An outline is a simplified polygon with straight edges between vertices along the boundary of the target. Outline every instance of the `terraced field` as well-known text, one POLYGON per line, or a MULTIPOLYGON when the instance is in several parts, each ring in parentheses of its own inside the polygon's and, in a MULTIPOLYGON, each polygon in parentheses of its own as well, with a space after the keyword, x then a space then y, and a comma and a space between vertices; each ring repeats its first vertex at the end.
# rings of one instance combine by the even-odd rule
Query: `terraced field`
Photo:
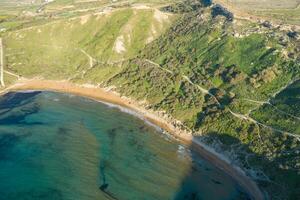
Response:
POLYGON ((284 9, 282 8, 291 9, 297 7, 300 3, 300 1, 298 0, 283 0, 285 1, 279 0, 262 0, 264 1, 258 0, 227 0, 228 2, 245 9, 253 10, 260 9, 284 9))
POLYGON ((234 12, 238 15, 242 16, 251 17, 251 15, 256 16, 262 19, 271 20, 281 23, 295 25, 300 25, 300 0, 266 0, 262 1, 256 0, 215 0, 214 2, 227 6, 234 12))
POLYGON ((290 9, 281 9, 283 8, 278 9, 274 9, 253 11, 253 12, 255 15, 269 18, 274 19, 283 23, 289 23, 293 25, 300 25, 300 8, 298 5, 298 7, 290 9))

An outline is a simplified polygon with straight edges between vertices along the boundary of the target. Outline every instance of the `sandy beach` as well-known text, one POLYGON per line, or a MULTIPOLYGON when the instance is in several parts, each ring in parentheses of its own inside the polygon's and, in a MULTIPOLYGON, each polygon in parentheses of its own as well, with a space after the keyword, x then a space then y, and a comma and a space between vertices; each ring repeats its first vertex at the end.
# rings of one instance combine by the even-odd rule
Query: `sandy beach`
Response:
POLYGON ((64 81, 54 81, 38 79, 24 80, 20 80, 15 84, 2 91, 1 94, 11 91, 29 90, 54 91, 74 94, 91 98, 97 100, 102 101, 124 107, 133 111, 142 116, 147 120, 165 130, 182 142, 190 146, 204 158, 212 163, 216 166, 224 171, 234 179, 256 200, 260 200, 264 199, 264 196, 258 187, 256 183, 243 173, 242 170, 234 166, 220 156, 209 149, 199 141, 194 138, 191 134, 178 129, 168 120, 165 119, 154 112, 148 110, 143 107, 137 102, 123 97, 112 91, 90 85, 79 85, 64 81))

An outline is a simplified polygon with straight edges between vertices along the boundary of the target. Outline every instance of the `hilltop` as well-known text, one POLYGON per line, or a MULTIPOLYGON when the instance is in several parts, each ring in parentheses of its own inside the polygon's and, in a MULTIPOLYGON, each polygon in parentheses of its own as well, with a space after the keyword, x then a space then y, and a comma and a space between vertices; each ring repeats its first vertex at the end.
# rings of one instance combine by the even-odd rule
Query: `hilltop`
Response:
MULTIPOLYGON (((91 69, 97 65, 101 65, 105 68, 109 65, 121 62, 134 56, 149 43, 155 39, 169 27, 172 22, 176 19, 176 15, 162 12, 158 9, 156 4, 128 4, 122 1, 112 4, 104 4, 94 8, 95 4, 101 4, 98 1, 85 3, 81 2, 75 3, 68 6, 67 2, 58 2, 54 1, 46 5, 41 13, 35 11, 32 15, 24 17, 22 15, 15 18, 6 19, 0 24, 0 28, 4 29, 3 36, 7 61, 7 70, 26 77, 31 77, 37 74, 45 76, 45 77, 75 79, 87 70, 91 69)), ((22 11, 25 13, 30 11, 22 11)))

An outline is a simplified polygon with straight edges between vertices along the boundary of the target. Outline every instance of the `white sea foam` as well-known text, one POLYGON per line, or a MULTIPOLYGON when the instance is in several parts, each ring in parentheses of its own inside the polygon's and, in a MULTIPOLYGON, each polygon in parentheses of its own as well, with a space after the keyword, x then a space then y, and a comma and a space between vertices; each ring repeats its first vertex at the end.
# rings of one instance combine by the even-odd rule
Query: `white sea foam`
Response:
POLYGON ((160 132, 161 134, 164 138, 165 139, 168 141, 178 141, 178 139, 173 136, 173 135, 159 127, 162 131, 160 132))
POLYGON ((155 128, 155 130, 162 134, 164 137, 164 138, 168 140, 173 139, 173 137, 167 132, 164 129, 157 125, 153 123, 144 117, 142 114, 135 111, 131 109, 123 107, 123 106, 118 105, 99 100, 94 100, 96 101, 106 105, 107 106, 111 108, 116 108, 120 110, 122 112, 127 113, 133 116, 137 117, 145 122, 145 124, 146 124, 154 128, 155 128))
POLYGON ((189 149, 183 145, 181 144, 178 145, 177 153, 178 157, 182 159, 190 158, 191 157, 191 153, 189 149))
POLYGON ((24 93, 22 94, 31 93, 40 92, 37 90, 21 90, 23 91, 18 91, 18 93, 24 93))

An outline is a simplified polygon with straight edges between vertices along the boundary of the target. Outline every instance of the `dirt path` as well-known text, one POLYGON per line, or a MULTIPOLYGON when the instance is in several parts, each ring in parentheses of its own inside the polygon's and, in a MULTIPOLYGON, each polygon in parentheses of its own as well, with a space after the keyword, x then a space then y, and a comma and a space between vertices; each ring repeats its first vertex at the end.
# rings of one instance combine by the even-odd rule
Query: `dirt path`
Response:
POLYGON ((248 115, 252 113, 255 110, 259 109, 261 105, 262 106, 265 105, 265 104, 270 106, 274 108, 274 110, 275 110, 280 113, 284 115, 286 115, 297 120, 300 120, 300 117, 298 117, 285 111, 278 108, 269 101, 260 101, 245 98, 240 100, 244 100, 252 103, 258 104, 259 106, 253 109, 251 109, 248 111, 248 115))
MULTIPOLYGON (((291 85, 300 80, 300 79, 294 79, 296 80, 292 80, 286 85, 281 88, 276 92, 266 101, 259 101, 246 98, 240 99, 243 100, 258 104, 260 106, 262 106, 266 104, 272 107, 278 112, 282 114, 286 115, 297 120, 300 120, 300 117, 296 116, 278 108, 274 105, 271 103, 271 99, 274 98, 280 93, 286 89, 291 85)), ((249 110, 248 115, 252 112, 258 109, 260 107, 256 107, 256 108, 249 110)))
POLYGON ((161 69, 162 70, 163 70, 173 75, 174 73, 171 71, 167 69, 160 66, 159 64, 152 61, 148 59, 145 59, 145 61, 161 69))
POLYGON ((89 61, 89 67, 92 68, 93 68, 95 59, 84 50, 82 49, 80 49, 81 52, 88 57, 89 61))
POLYGON ((287 135, 291 137, 296 138, 299 142, 300 140, 300 135, 293 133, 285 131, 278 129, 272 127, 262 123, 254 119, 249 116, 233 112, 233 111, 229 109, 229 111, 233 116, 242 120, 246 120, 258 125, 262 127, 266 128, 275 132, 276 132, 287 135))
MULTIPOLYGON (((300 135, 293 133, 285 131, 278 129, 272 127, 262 123, 252 118, 248 115, 245 115, 238 113, 233 112, 232 110, 228 108, 229 112, 236 118, 240 119, 241 120, 245 120, 251 122, 255 124, 273 131, 276 132, 290 136, 296 138, 299 142, 300 140, 300 135)), ((220 107, 222 106, 216 96, 209 92, 210 91, 206 89, 197 84, 193 83, 190 79, 190 78, 185 75, 180 76, 187 81, 192 85, 198 88, 201 92, 201 93, 210 95, 216 102, 220 107)), ((173 74, 175 73, 171 71, 160 66, 159 64, 147 59, 146 60, 146 61, 156 66, 165 71, 168 70, 166 71, 173 74)), ((265 102, 252 100, 248 99, 243 99, 254 103, 257 103, 261 105, 266 104, 264 103, 270 104, 269 102, 265 102)), ((283 87, 280 91, 273 95, 275 96, 281 91, 285 88, 286 88, 291 84, 295 82, 295 81, 290 82, 287 86, 283 87)))
POLYGON ((254 100, 246 98, 244 98, 240 100, 243 100, 254 103, 261 105, 268 104, 270 104, 269 101, 262 101, 254 100))
POLYGON ((196 86, 201 92, 205 94, 209 94, 210 96, 214 96, 206 89, 205 89, 202 87, 192 82, 189 77, 188 77, 184 75, 181 77, 184 78, 186 80, 192 85, 196 86))
POLYGON ((4 78, 4 68, 3 70, 4 66, 4 57, 3 46, 3 42, 1 37, 0 39, 0 81, 1 87, 5 87, 4 78))
POLYGON ((6 70, 3 70, 4 73, 8 74, 17 78, 18 79, 20 79, 20 76, 14 73, 10 72, 6 70))
POLYGON ((271 106, 278 112, 284 115, 286 115, 290 117, 300 121, 300 117, 298 117, 285 111, 278 108, 272 104, 269 105, 271 106))

